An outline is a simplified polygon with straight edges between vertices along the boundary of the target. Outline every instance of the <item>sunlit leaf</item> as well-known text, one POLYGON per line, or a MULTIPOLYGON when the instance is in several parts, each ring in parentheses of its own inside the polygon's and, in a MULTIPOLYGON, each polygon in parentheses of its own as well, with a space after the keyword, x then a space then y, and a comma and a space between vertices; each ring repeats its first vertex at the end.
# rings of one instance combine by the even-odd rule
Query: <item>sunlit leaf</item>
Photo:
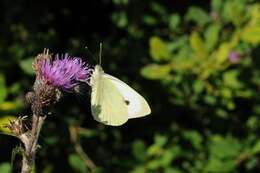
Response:
POLYGON ((256 44, 260 43, 260 25, 258 26, 248 26, 242 33, 242 40, 248 43, 256 44))
POLYGON ((9 124, 9 122, 16 119, 17 117, 10 115, 4 115, 6 116, 1 116, 0 119, 0 131, 1 131, 7 134, 11 134, 11 132, 8 128, 4 127, 5 125, 9 124))
POLYGON ((34 60, 34 58, 27 58, 29 59, 21 60, 19 64, 22 70, 26 73, 30 75, 33 75, 34 73, 32 66, 32 64, 34 60))
POLYGON ((216 54, 215 52, 215 56, 216 58, 218 63, 220 64, 224 62, 228 59, 228 57, 230 50, 231 49, 229 44, 227 43, 222 43, 219 48, 218 47, 216 54))
POLYGON ((17 104, 13 102, 7 101, 0 104, 0 110, 4 111, 8 111, 13 110, 17 108, 17 104))
POLYGON ((141 72, 142 76, 143 76, 148 79, 162 79, 168 76, 170 71, 171 71, 171 69, 170 65, 163 65, 152 64, 148 65, 142 68, 141 72))
POLYGON ((168 48, 167 47, 166 43, 158 37, 154 36, 152 37, 151 37, 149 41, 150 49, 150 54, 152 58, 156 61, 169 60, 171 55, 170 56, 170 52, 168 48))
POLYGON ((196 58, 200 58, 202 59, 206 57, 206 54, 203 41, 200 36, 198 32, 193 32, 190 37, 190 44, 193 49, 198 57, 196 58))

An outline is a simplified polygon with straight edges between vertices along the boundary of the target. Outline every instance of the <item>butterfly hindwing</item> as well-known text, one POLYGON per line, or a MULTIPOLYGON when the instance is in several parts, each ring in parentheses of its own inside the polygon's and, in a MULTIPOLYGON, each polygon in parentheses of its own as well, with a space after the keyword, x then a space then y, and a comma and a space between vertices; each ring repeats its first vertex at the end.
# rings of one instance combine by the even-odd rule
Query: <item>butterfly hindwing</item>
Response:
POLYGON ((133 89, 125 83, 117 78, 108 74, 104 74, 105 78, 108 78, 116 87, 122 95, 127 105, 128 111, 128 118, 136 118, 144 116, 150 114, 151 111, 149 106, 145 99, 138 93, 133 89))

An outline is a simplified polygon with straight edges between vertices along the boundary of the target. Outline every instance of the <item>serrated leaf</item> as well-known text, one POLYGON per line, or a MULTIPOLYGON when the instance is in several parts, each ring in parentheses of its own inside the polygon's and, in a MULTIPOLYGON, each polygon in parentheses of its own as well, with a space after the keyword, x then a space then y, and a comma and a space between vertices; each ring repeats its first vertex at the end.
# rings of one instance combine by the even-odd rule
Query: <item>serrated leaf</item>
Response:
POLYGON ((32 64, 34 60, 34 58, 27 58, 29 59, 21 60, 19 64, 22 70, 29 75, 34 75, 34 71, 32 67, 32 64))
POLYGON ((141 73, 141 75, 148 79, 159 80, 157 79, 162 79, 168 76, 171 70, 171 69, 170 65, 163 65, 152 64, 148 65, 142 68, 141 73))
POLYGON ((156 61, 169 60, 171 55, 169 49, 167 47, 166 43, 158 37, 154 36, 152 37, 151 37, 149 41, 150 49, 150 54, 152 58, 156 61))

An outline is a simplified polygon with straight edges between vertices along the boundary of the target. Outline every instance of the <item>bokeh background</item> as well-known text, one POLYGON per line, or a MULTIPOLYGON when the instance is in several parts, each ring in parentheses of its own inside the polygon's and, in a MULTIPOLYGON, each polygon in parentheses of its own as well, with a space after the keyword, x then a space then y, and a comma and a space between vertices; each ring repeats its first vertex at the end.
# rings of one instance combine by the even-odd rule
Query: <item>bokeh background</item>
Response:
MULTIPOLYGON (((34 173, 89 173, 120 173, 124 172, 139 173, 253 173, 260 172, 260 70, 260 3, 256 0, 216 0, 200 1, 192 0, 176 1, 102 0, 81 1, 57 0, 33 1, 23 0, 0 0, 0 124, 6 124, 10 119, 23 115, 30 115, 30 107, 24 103, 24 95, 31 89, 35 77, 31 67, 32 59, 46 47, 54 54, 68 53, 73 56, 81 57, 92 66, 98 63, 99 42, 103 42, 102 65, 105 71, 120 78, 141 93, 148 101, 151 106, 152 114, 144 118, 130 120, 122 127, 109 127, 94 121, 90 112, 90 88, 86 85, 81 93, 76 95, 71 92, 64 93, 63 100, 53 107, 42 130, 34 173)), ((11 173, 11 160, 14 160, 12 172, 18 172, 20 165, 21 153, 19 149, 21 145, 17 139, 11 136, 0 134, 0 173, 11 173)), ((2 133, 7 130, 1 127, 2 133)))

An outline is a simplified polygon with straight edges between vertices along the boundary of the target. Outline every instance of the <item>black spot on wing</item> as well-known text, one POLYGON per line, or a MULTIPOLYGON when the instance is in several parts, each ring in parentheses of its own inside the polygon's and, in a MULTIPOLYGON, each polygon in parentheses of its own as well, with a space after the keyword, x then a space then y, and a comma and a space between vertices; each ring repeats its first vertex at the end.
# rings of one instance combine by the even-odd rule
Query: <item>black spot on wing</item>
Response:
POLYGON ((123 101, 127 104, 125 105, 129 105, 130 103, 130 101, 129 100, 125 100, 123 101))

